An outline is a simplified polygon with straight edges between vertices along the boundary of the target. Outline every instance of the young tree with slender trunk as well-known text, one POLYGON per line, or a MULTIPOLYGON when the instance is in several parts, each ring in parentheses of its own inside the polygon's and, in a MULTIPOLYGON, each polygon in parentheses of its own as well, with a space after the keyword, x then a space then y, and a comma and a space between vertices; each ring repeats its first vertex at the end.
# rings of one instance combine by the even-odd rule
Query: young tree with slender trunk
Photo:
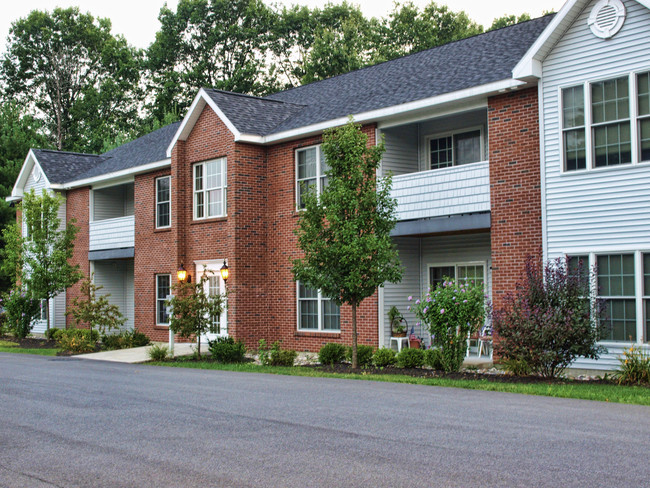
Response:
POLYGON ((347 125, 324 132, 322 150, 330 170, 326 172, 329 182, 318 196, 313 191, 306 197, 306 210, 302 213, 296 233, 300 248, 304 253, 304 257, 294 261, 292 269, 295 279, 311 287, 320 289, 322 293, 339 305, 346 304, 352 308, 352 367, 357 369, 357 309, 364 299, 373 295, 384 282, 397 282, 401 280, 402 272, 397 251, 390 237, 390 232, 394 226, 396 202, 390 195, 391 177, 377 178, 377 171, 384 149, 383 142, 375 146, 368 146, 368 136, 362 132, 361 127, 351 119, 347 125))

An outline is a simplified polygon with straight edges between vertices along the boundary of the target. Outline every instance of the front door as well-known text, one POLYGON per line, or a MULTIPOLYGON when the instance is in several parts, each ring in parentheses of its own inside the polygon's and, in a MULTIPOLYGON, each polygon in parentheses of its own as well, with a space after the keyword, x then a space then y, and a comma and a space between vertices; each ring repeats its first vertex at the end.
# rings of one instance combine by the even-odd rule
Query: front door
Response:
MULTIPOLYGON (((205 269, 207 272, 207 279, 204 283, 204 292, 211 296, 225 293, 225 285, 219 273, 219 268, 212 269, 211 265, 207 264, 205 269)), ((218 337, 228 337, 227 320, 227 313, 225 305, 224 309, 220 315, 211 318, 214 332, 208 332, 201 336, 201 342, 206 343, 210 340, 214 340, 218 337)), ((200 280, 205 271, 202 265, 197 271, 197 279, 200 280)), ((222 260, 219 264, 221 267, 222 260)))

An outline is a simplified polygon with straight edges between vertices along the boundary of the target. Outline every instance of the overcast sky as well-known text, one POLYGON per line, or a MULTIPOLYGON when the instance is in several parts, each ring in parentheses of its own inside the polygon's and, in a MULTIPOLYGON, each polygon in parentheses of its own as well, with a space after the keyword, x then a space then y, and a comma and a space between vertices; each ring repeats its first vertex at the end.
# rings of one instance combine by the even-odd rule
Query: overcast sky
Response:
MULTIPOLYGON (((159 28, 157 17, 164 0, 11 0, 2 0, 0 11, 0 52, 5 50, 6 40, 11 23, 19 18, 27 16, 31 10, 51 10, 56 7, 79 6, 82 11, 87 11, 94 15, 111 19, 114 33, 123 34, 129 43, 137 47, 146 48, 153 41, 155 33, 159 28)), ((526 12, 537 18, 546 10, 559 10, 564 3, 563 0, 458 0, 449 1, 438 0, 439 4, 447 3, 453 11, 465 10, 472 19, 488 28, 494 18, 507 14, 519 14, 526 12)), ((384 17, 392 10, 393 0, 352 0, 352 3, 360 5, 362 10, 367 17, 384 17)), ((329 0, 280 0, 276 3, 288 5, 297 4, 323 7, 329 0)), ((415 4, 421 7, 428 4, 431 0, 412 0, 415 4)), ((168 7, 175 9, 179 0, 167 0, 168 7)), ((263 0, 270 5, 273 1, 263 0)), ((338 4, 341 0, 334 0, 338 4)))

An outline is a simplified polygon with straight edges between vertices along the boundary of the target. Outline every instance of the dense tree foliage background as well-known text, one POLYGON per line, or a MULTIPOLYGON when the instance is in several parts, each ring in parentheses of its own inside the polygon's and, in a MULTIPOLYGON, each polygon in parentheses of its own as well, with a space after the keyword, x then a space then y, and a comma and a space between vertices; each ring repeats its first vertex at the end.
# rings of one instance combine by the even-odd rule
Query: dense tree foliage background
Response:
MULTIPOLYGON (((111 20, 80 12, 78 8, 56 8, 51 11, 34 10, 26 17, 13 21, 0 62, 0 229, 12 220, 16 214, 3 200, 9 194, 30 147, 49 148, 67 151, 101 153, 180 118, 200 88, 205 86, 255 95, 263 95, 333 76, 483 32, 484 28, 471 20, 465 12, 455 12, 433 2, 421 9, 410 2, 396 5, 386 18, 365 18, 358 6, 345 2, 312 9, 305 6, 280 7, 257 0, 180 0, 175 11, 164 5, 159 12, 160 29, 146 50, 134 48, 121 36, 111 33, 111 20)), ((495 20, 490 30, 529 19, 525 14, 519 17, 507 15, 495 20)))

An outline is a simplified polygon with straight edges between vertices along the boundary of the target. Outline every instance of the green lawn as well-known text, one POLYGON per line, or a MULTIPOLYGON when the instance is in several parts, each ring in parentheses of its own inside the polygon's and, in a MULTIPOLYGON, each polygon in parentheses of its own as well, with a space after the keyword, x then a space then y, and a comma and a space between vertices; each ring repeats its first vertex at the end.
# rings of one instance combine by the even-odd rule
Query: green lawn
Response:
POLYGON ((267 367, 249 363, 239 364, 220 364, 209 361, 196 362, 192 361, 183 361, 179 362, 153 362, 148 364, 161 366, 216 370, 300 376, 333 378, 378 381, 471 389, 556 397, 645 405, 650 406, 650 387, 622 386, 610 384, 596 384, 574 380, 559 384, 534 383, 528 384, 491 382, 487 380, 473 380, 465 379, 459 380, 440 378, 416 378, 404 375, 350 374, 327 373, 304 367, 267 367))
POLYGON ((0 340, 0 352, 18 353, 25 354, 31 354, 51 356, 55 356, 59 350, 55 348, 51 349, 47 348, 22 348, 17 344, 10 341, 0 340))

